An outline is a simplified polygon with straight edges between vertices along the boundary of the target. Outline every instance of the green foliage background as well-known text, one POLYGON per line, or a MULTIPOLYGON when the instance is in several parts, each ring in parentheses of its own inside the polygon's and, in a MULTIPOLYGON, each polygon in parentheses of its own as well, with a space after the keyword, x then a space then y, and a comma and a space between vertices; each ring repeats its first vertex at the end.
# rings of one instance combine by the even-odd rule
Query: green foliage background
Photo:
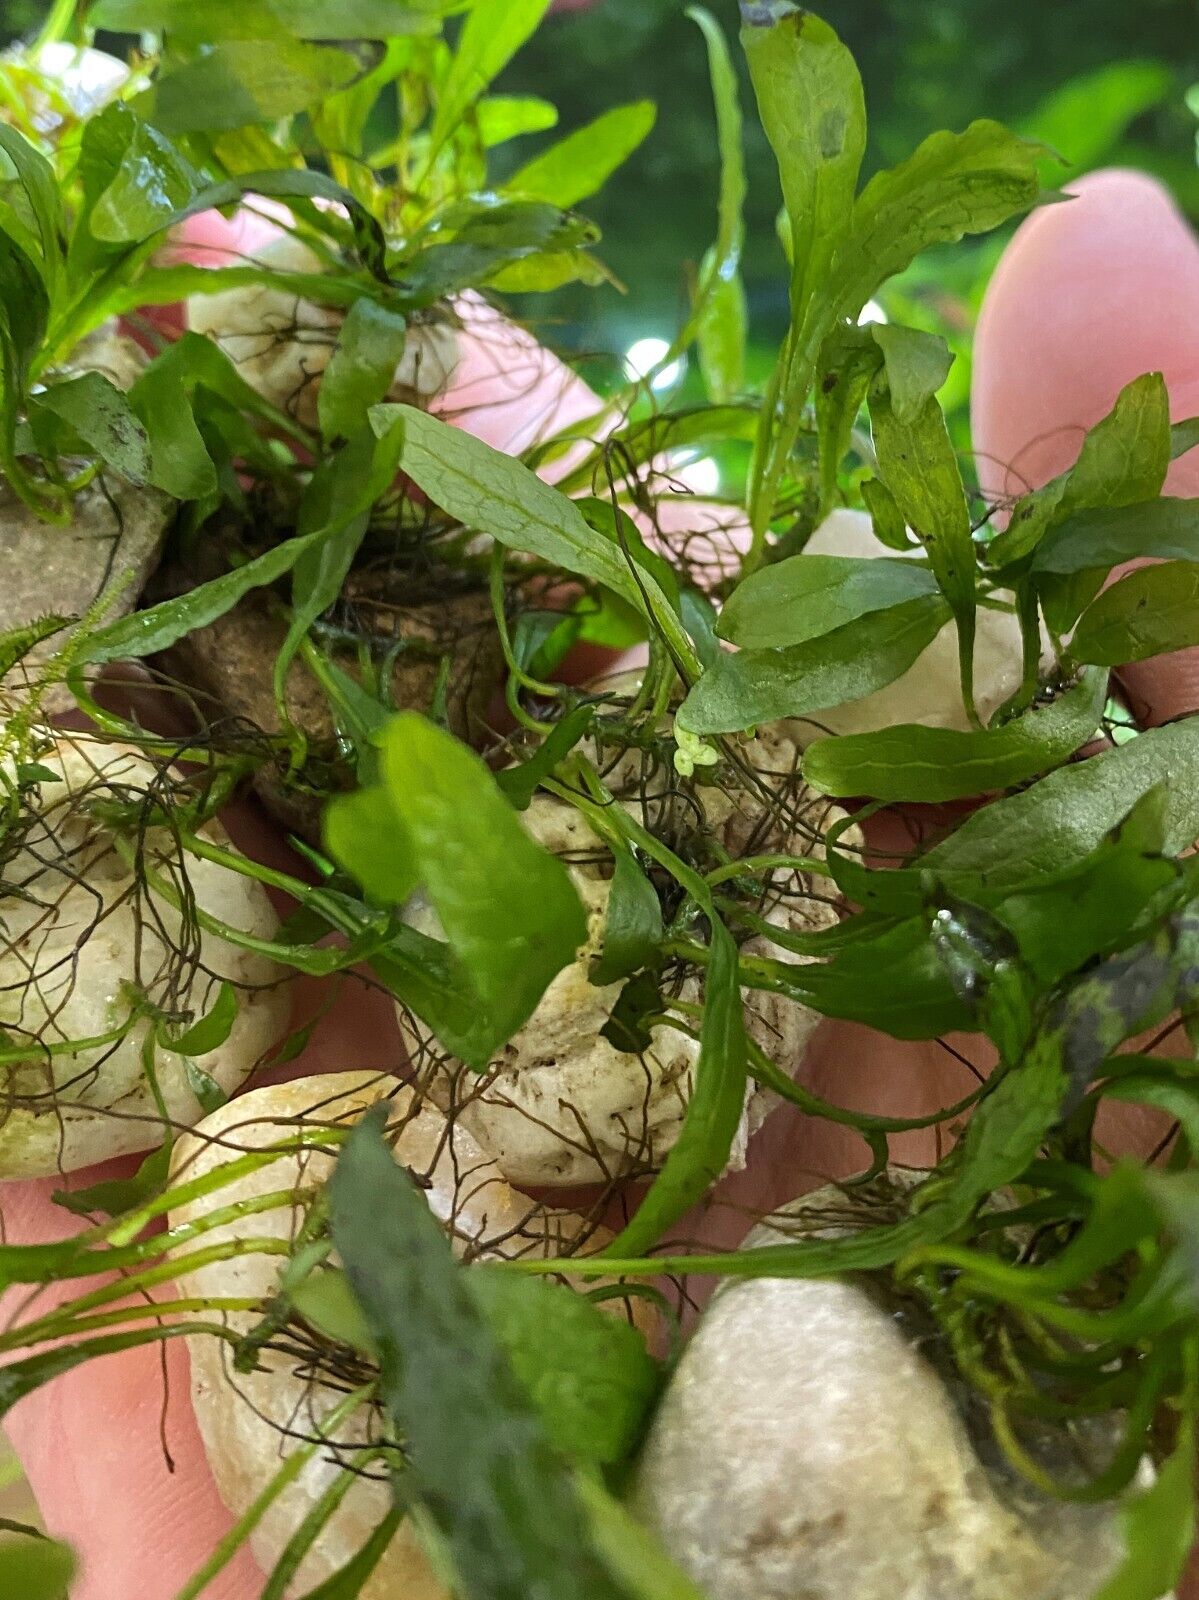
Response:
MULTIPOLYGON (((816 8, 853 49, 864 79, 871 125, 864 175, 898 160, 937 127, 960 128, 984 114, 1044 137, 1079 171, 1110 162, 1141 167, 1162 175, 1192 217, 1199 219, 1199 172, 1195 164, 1195 120, 1186 107, 1185 90, 1199 75, 1199 9, 1194 0, 1076 0, 1055 4, 1024 0, 836 0, 816 8)), ((510 66, 499 88, 545 95, 560 106, 563 130, 583 122, 616 101, 650 97, 659 102, 658 126, 589 210, 605 229, 602 254, 631 292, 571 290, 557 297, 558 338, 578 347, 611 350, 647 333, 672 331, 686 298, 685 263, 696 263, 711 237, 719 169, 703 42, 680 0, 599 0, 589 9, 552 18, 510 66)), ((759 122, 747 115, 749 184, 745 269, 757 339, 774 343, 786 322, 785 272, 773 225, 779 197, 772 159, 759 122)), ((965 328, 995 254, 994 245, 955 251, 951 276, 946 262, 905 285, 924 301, 932 325, 965 328)), ((730 32, 737 27, 737 6, 729 0, 712 0, 710 8, 730 32)), ((745 107, 753 105, 744 58, 736 52, 745 107)))

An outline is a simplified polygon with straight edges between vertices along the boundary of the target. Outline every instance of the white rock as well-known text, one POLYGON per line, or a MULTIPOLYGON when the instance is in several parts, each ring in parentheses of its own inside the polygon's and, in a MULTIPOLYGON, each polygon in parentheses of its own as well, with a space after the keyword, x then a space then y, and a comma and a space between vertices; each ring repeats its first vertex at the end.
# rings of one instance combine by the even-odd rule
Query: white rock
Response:
MULTIPOLYGON (((968 731, 970 727, 961 695, 956 627, 948 623, 909 670, 897 680, 866 696, 790 724, 804 746, 825 732, 840 734, 867 732, 905 722, 968 731)), ((1016 690, 1022 678, 1022 652, 1020 626, 1014 614, 982 608, 978 609, 974 658, 976 707, 984 723, 1016 690)), ((828 516, 807 542, 803 553, 868 558, 897 556, 875 537, 870 516, 864 511, 837 509, 828 516)))
MULTIPOLYGON (((389 1127, 396 1158, 424 1183, 428 1204, 450 1232, 457 1255, 471 1259, 517 1255, 554 1257, 586 1234, 591 1248, 599 1249, 612 1237, 604 1230, 590 1230, 578 1213, 550 1210, 513 1190, 460 1123, 451 1129, 440 1114, 392 1077, 354 1071, 258 1089, 209 1117, 177 1146, 175 1178, 188 1179, 210 1173, 243 1150, 269 1148, 305 1125, 345 1126, 386 1096, 390 1103, 389 1127)), ((301 1357, 266 1351, 261 1371, 234 1375, 225 1344, 213 1335, 189 1337, 195 1415, 221 1497, 235 1517, 245 1512, 273 1477, 301 1433, 311 1435, 343 1397, 343 1392, 316 1382, 301 1357)), ((269 1194, 282 1196, 276 1208, 207 1230, 203 1245, 233 1239, 293 1240, 304 1201, 293 1193, 325 1182, 333 1166, 332 1156, 321 1148, 302 1153, 286 1152, 261 1169, 171 1213, 172 1225, 197 1220, 216 1207, 269 1194)), ((337 1429, 334 1444, 314 1457, 269 1508, 250 1539, 263 1571, 270 1571, 296 1528, 357 1448, 378 1438, 377 1421, 365 1408, 337 1429)), ((391 1506, 388 1483, 363 1476, 351 1488, 298 1572, 294 1593, 302 1594, 329 1577, 358 1551, 391 1506)), ((236 1257, 177 1275, 181 1293, 212 1298, 246 1297, 265 1302, 276 1293, 281 1258, 256 1252, 249 1243, 236 1257)), ((411 1525, 405 1522, 362 1591, 363 1600, 449 1600, 428 1566, 411 1525)), ((259 1322, 260 1312, 222 1313, 232 1333, 244 1335, 259 1322)))
MULTIPOLYGON (((164 1010, 201 1016, 211 1008, 225 979, 238 989, 239 1010, 228 1040, 195 1063, 226 1092, 238 1087, 283 1030, 289 1004, 275 964, 194 927, 184 930, 182 917, 159 894, 142 889, 114 847, 114 834, 89 808, 94 803, 140 797, 159 774, 151 762, 133 750, 75 735, 62 735, 52 750, 36 758, 63 781, 41 783, 39 807, 14 853, 4 861, 0 901, 0 1035, 4 1049, 37 1044, 65 1052, 3 1069, 4 1100, 0 1118, 0 1179, 70 1171, 114 1156, 152 1148, 162 1141, 162 1125, 141 1059, 150 1019, 140 1020, 117 1042, 78 1049, 71 1045, 113 1033, 130 1013, 127 984, 137 984, 164 1010)), ((271 938, 278 923, 261 885, 213 863, 187 858, 186 877, 198 908, 254 936, 271 938)), ((179 1053, 155 1047, 152 1061, 171 1121, 192 1124, 202 1114, 179 1053)), ((145 864, 178 886, 181 874, 179 853, 165 830, 153 830, 142 841, 145 864)), ((217 823, 202 830, 215 843, 229 842, 217 823)))
MULTIPOLYGON (((692 1338, 662 1400, 638 1466, 632 1505, 710 1600, 1090 1600, 1122 1556, 1122 1541, 1112 1508, 1044 1499, 1004 1470, 992 1445, 985 1465, 945 1384, 916 1347, 893 1308, 851 1279, 729 1281, 718 1290, 692 1338)), ((787 1208, 794 1222, 756 1228, 745 1243, 751 1247, 780 1243, 798 1233, 836 1233, 828 1218, 847 1209, 843 1194, 831 1187, 787 1208)))
MULTIPOLYGON (((285 289, 263 284, 192 296, 187 303, 188 327, 215 340, 258 394, 308 428, 317 428, 319 384, 335 349, 344 314, 341 309, 309 301, 285 289)), ((395 373, 391 393, 394 399, 429 398, 444 389, 457 360, 458 340, 454 324, 441 316, 409 324, 403 355, 395 373)), ((284 234, 254 252, 254 262, 281 272, 321 273, 327 265, 309 245, 292 235, 284 234)))
MULTIPOLYGON (((656 1169, 676 1142, 692 1089, 699 1044, 692 1035, 667 1023, 653 1027, 651 1047, 640 1054, 619 1049, 602 1035, 624 983, 597 986, 588 981, 591 962, 601 951, 613 867, 610 851, 573 807, 548 795, 537 795, 523 817, 529 834, 566 862, 588 916, 588 939, 573 962, 555 977, 532 1016, 479 1077, 444 1055, 433 1036, 401 1006, 400 1026, 427 1092, 463 1122, 514 1184, 566 1186, 602 1181, 625 1172, 656 1169)), ((795 1075, 820 1018, 811 1009, 776 994, 746 991, 748 1033, 788 1074, 795 1075)), ((745 852, 763 811, 745 792, 708 786, 700 788, 707 822, 734 856, 745 852)), ((791 932, 810 932, 838 921, 829 880, 816 878, 809 893, 778 898, 762 912, 768 921, 791 932)), ((793 852, 821 857, 821 835, 845 813, 798 784, 789 819, 793 852)), ((775 728, 743 746, 749 764, 782 780, 793 774, 797 758, 794 741, 775 728)), ((770 1109, 773 1098, 752 1087, 730 1165, 742 1167, 749 1137, 770 1109)), ((632 752, 604 771, 606 785, 617 795, 639 792, 639 753, 632 752)), ((753 937, 742 946, 746 954, 798 959, 762 937, 753 937)), ((422 931, 438 937, 441 928, 429 907, 410 910, 408 919, 422 931)), ((672 994, 692 1005, 703 997, 699 978, 689 975, 672 994)), ((641 805, 630 800, 625 807, 640 821, 641 805)), ((651 794, 664 792, 660 775, 650 783, 651 794)), ((778 848, 777 834, 757 848, 778 848)))
POLYGON ((132 75, 126 63, 101 50, 72 44, 65 41, 52 41, 44 44, 30 57, 31 63, 43 76, 53 81, 76 116, 82 118, 92 114, 117 97, 132 75))

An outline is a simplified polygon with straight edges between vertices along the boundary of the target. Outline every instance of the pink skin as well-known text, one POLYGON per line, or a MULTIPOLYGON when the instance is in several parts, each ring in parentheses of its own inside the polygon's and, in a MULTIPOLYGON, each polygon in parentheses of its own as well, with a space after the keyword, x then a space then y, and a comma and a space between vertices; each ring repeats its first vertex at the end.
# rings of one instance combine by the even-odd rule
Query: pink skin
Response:
MULTIPOLYGON (((1068 185, 1075 198, 1037 210, 1022 226, 989 285, 976 336, 972 421, 982 487, 996 498, 1009 498, 1044 483, 1073 464, 1084 432, 1110 410, 1122 386, 1141 372, 1159 370, 1167 382, 1174 421, 1199 414, 1199 253, 1193 233, 1168 194, 1157 182, 1137 172, 1116 170, 1093 173, 1068 185)), ((1121 672, 1137 711, 1157 723, 1199 709, 1199 650, 1187 650, 1167 659, 1128 667, 1121 672)), ((1199 449, 1172 465, 1166 492, 1179 496, 1199 496, 1199 449)))
MULTIPOLYGON (((1177 416, 1199 409, 1199 247, 1181 228, 1165 195, 1146 179, 1113 172, 1077 184, 1082 199, 1041 211, 1023 226, 999 268, 980 324, 974 405, 978 448, 998 463, 986 479, 995 494, 1042 481, 1071 463, 1082 428, 1101 417, 1124 382, 1148 368, 1165 371, 1177 416)), ((85 1568, 73 1600, 169 1600, 231 1525, 219 1502, 192 1419, 181 1346, 172 1347, 166 1430, 176 1470, 165 1465, 158 1432, 163 1385, 157 1352, 137 1351, 107 1358, 40 1391, 16 1407, 8 1425, 50 1527, 83 1552, 85 1568)), ((805 1081, 830 1098, 869 1109, 917 1116, 961 1095, 973 1081, 971 1072, 934 1044, 895 1044, 855 1026, 823 1027, 805 1066, 805 1081)), ((784 1108, 774 1115, 752 1146, 752 1169, 732 1179, 685 1231, 714 1243, 735 1244, 749 1216, 826 1179, 859 1170, 865 1152, 853 1136, 784 1108)), ((295 1071, 401 1063, 385 1001, 355 992, 336 1004, 295 1071)), ((3 1219, 11 1241, 62 1237, 75 1224, 48 1201, 49 1184, 11 1184, 4 1191, 3 1219)), ((1136 691, 1159 718, 1179 710, 1179 662, 1148 664, 1136 674, 1136 691)), ((206 1593, 208 1600, 255 1600, 263 1577, 245 1552, 206 1593)), ((282 845, 248 807, 241 807, 235 825, 244 847, 277 853, 282 845)), ((1148 1148, 1150 1119, 1129 1116, 1104 1134, 1126 1148, 1148 1148)), ((919 1162, 936 1156, 933 1136, 914 1133, 896 1142, 899 1158, 919 1162)), ((1170 487, 1174 493, 1199 493, 1199 464, 1194 457, 1173 470, 1170 487)), ((1183 1600, 1199 1600, 1199 1587, 1189 1586, 1183 1600)))

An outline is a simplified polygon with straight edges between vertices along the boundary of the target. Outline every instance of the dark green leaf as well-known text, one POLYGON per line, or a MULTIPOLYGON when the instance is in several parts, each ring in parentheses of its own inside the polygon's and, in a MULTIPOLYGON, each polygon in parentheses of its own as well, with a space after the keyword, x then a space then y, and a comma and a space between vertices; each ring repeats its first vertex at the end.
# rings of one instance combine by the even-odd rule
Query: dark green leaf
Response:
POLYGON ((648 593, 659 622, 669 603, 650 573, 635 570, 618 546, 588 524, 578 506, 517 461, 456 428, 411 407, 384 405, 371 409, 372 426, 381 433, 402 418, 404 426, 400 466, 445 512, 505 545, 531 553, 563 569, 599 581, 642 609, 648 593))
POLYGON ((615 870, 606 912, 601 951, 590 970, 590 981, 597 985, 611 984, 629 976, 652 961, 663 938, 661 907, 656 890, 627 847, 615 848, 615 870))
POLYGON ((793 317, 798 321, 810 299, 824 286, 833 256, 849 226, 866 136, 866 115, 861 82, 853 56, 825 21, 785 0, 764 0, 742 6, 742 37, 762 121, 778 165, 791 239, 793 317))
POLYGON ((271 39, 222 40, 191 61, 175 65, 160 74, 136 108, 167 135, 232 130, 285 117, 303 110, 348 84, 360 71, 356 58, 346 51, 301 41, 281 34, 271 39))
POLYGON ((825 965, 776 962, 767 969, 772 981, 768 987, 810 1005, 826 1016, 862 1022, 893 1037, 911 1039, 932 1038, 968 1024, 971 1011, 955 992, 944 967, 931 944, 923 916, 913 916, 900 922, 873 918, 861 926, 862 937, 837 951, 825 965))
POLYGON ((470 1267, 465 1282, 473 1300, 483 1312, 514 1373, 536 1406, 551 1445, 575 1461, 613 1467, 629 1456, 638 1443, 659 1383, 659 1369, 647 1350, 643 1336, 620 1315, 619 1303, 608 1312, 570 1287, 515 1275, 501 1268, 482 1264, 470 1267))
POLYGON ((0 149, 12 164, 27 199, 40 239, 42 262, 48 283, 52 285, 56 279, 62 262, 63 205, 53 168, 43 155, 20 133, 9 125, 0 123, 0 149))
POLYGON ((804 778, 824 793, 841 796, 860 795, 888 801, 945 801, 984 793, 1017 784, 1059 765, 1097 733, 1106 701, 1107 673, 1091 670, 1074 686, 1000 727, 969 732, 909 725, 818 741, 807 750, 803 763, 804 778))
POLYGON ((937 594, 937 581, 928 569, 911 561, 799 554, 750 574, 732 593, 721 612, 717 633, 744 649, 769 649, 796 645, 821 636, 870 613, 885 610, 918 597, 937 594))
POLYGON ((882 544, 897 551, 909 551, 912 547, 912 541, 908 533, 903 514, 887 486, 879 478, 867 478, 862 482, 860 491, 867 510, 870 514, 875 535, 882 544))
POLYGON ((239 1008, 238 992, 230 982, 223 980, 211 1010, 174 1039, 164 1030, 160 1029, 159 1038, 163 1048, 188 1057, 196 1057, 209 1054, 227 1041, 235 1024, 239 1008))
POLYGON ((521 167, 505 185, 509 191, 544 200, 564 209, 571 207, 599 190, 611 175, 643 141, 654 125, 657 109, 652 101, 639 101, 612 108, 584 126, 578 128, 521 167))
POLYGON ((913 411, 910 423, 903 422, 886 383, 877 378, 870 394, 870 411, 880 476, 896 502, 905 521, 923 545, 940 588, 951 605, 957 623, 962 691, 967 709, 972 709, 973 657, 976 602, 976 562, 969 510, 955 453, 939 403, 931 396, 913 411))
POLYGON ((80 660, 90 662, 135 659, 164 650, 186 634, 204 627, 226 613, 250 590, 275 582, 292 568, 301 555, 322 535, 318 533, 289 539, 240 566, 178 598, 165 601, 100 628, 82 644, 80 660))
POLYGON ((1199 643, 1199 565, 1188 562, 1169 562, 1136 570, 1108 588, 1084 611, 1068 648, 1075 660, 1109 666, 1133 662, 1199 643))
POLYGON ((1169 400, 1160 374, 1151 373, 1135 379, 1122 390, 1111 412, 1086 434, 1076 465, 1048 484, 1021 499, 1014 508, 1008 527, 987 546, 987 559, 995 565, 1005 565, 1022 559, 1035 549, 1050 528, 1081 510, 1127 506, 1153 498, 1161 491, 1169 461, 1169 400))
POLYGON ((229 1101, 229 1095, 216 1080, 193 1060, 189 1058, 184 1062, 184 1072, 188 1084, 203 1112, 207 1115, 217 1111, 229 1101))
POLYGON ((345 1566, 302 1596, 300 1600, 359 1600, 367 1581, 375 1570, 403 1521, 404 1511, 393 1507, 371 1535, 367 1542, 345 1566))
POLYGON ((1042 873, 1056 873, 1090 853, 1127 815, 1138 799, 1170 775, 1165 797, 1164 851, 1171 855, 1187 849, 1199 835, 1199 718, 1193 717, 1162 728, 1148 730, 1130 743, 1049 775, 1018 795, 994 801, 965 820, 955 833, 922 856, 921 865, 946 878, 969 873, 991 887, 1016 886, 1042 873))
POLYGON ((391 387, 404 350, 407 326, 405 317, 366 298, 354 302, 342 326, 337 345, 320 383, 318 409, 322 433, 327 440, 349 436, 368 427, 368 409, 383 399, 391 387))
POLYGON ((329 1185, 333 1238, 381 1352, 381 1393, 406 1453, 405 1484, 421 1502, 442 1536, 463 1594, 474 1600, 616 1600, 622 1592, 606 1575, 589 1542, 586 1521, 565 1466, 470 1292, 464 1271, 454 1262, 445 1233, 408 1175, 396 1166, 372 1115, 352 1130, 329 1185))
POLYGON ((98 371, 89 371, 76 378, 52 385, 37 395, 35 404, 38 410, 60 419, 109 466, 134 483, 145 484, 151 475, 151 454, 146 432, 126 395, 98 371))
POLYGON ((1199 415, 1172 424, 1170 431, 1170 451, 1171 459, 1177 459, 1187 454, 1193 449, 1199 446, 1199 415))
POLYGON ((1031 568, 1036 573, 1069 574, 1097 570, 1101 572, 1129 560, 1146 557, 1199 562, 1199 499, 1161 498, 1115 508, 1076 512, 1049 530, 1038 545, 1031 568))
POLYGON ((838 251, 836 292, 839 314, 854 319, 881 283, 906 267, 923 249, 991 229, 1032 206, 1040 193, 1039 164, 1046 153, 1043 146, 1020 138, 994 121, 979 120, 958 135, 943 131, 932 134, 902 163, 876 174, 859 195, 853 210, 851 234, 838 251))
POLYGON ((519 810, 526 810, 541 781, 552 774, 556 768, 575 747, 590 729, 594 719, 594 707, 581 706, 568 713, 557 723, 531 756, 520 764, 497 773, 497 783, 512 806, 519 810))
POLYGON ((939 595, 924 596, 863 617, 817 639, 782 650, 750 651, 722 655, 691 690, 678 713, 683 725, 698 734, 733 732, 784 717, 802 717, 872 693, 908 670, 948 620, 950 610, 939 595))
POLYGON ((76 1215, 87 1217, 99 1212, 115 1217, 138 1208, 165 1190, 170 1180, 172 1142, 168 1140, 143 1159, 134 1173, 127 1178, 99 1182, 82 1189, 55 1192, 52 1197, 56 1204, 76 1215))

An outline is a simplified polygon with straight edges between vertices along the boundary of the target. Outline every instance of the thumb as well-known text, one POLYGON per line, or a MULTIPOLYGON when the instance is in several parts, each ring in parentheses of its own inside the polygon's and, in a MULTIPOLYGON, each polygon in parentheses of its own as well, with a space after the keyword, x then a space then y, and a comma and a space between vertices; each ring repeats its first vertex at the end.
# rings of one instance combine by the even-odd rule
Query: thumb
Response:
MULTIPOLYGON (((1044 483, 1075 461, 1085 432, 1110 410, 1121 388, 1144 371, 1163 372, 1175 420, 1199 413, 1199 243, 1164 187, 1132 171, 1110 170, 1089 175, 1068 185, 1072 198, 1036 211, 1019 229, 1000 262, 984 300, 976 337, 972 417, 981 484, 987 497, 1003 501, 1044 483)), ((1199 709, 1199 651, 1189 651, 1122 670, 1138 712, 1154 722, 1199 709)), ((1175 464, 1167 480, 1168 493, 1199 496, 1198 449, 1175 464)))
MULTIPOLYGON (((74 1547, 82 1569, 72 1589, 72 1600, 171 1600, 210 1556, 233 1522, 220 1501, 194 1418, 187 1351, 181 1338, 106 1355, 59 1376, 19 1402, 4 1422, 50 1533, 74 1547)), ((0 1188, 0 1212, 7 1244, 41 1243, 69 1237, 84 1225, 49 1199, 61 1180, 7 1183, 0 1188)), ((7 1292, 0 1306, 5 1327, 42 1314, 103 1280, 50 1285, 24 1310, 29 1291, 22 1287, 7 1292)), ((250 1600, 260 1592, 264 1578, 245 1547, 203 1593, 206 1600, 250 1600)), ((86 1184, 105 1174, 95 1169, 76 1177, 86 1184)), ((127 1163, 109 1164, 108 1176, 122 1175, 127 1163)), ((168 1299, 174 1292, 168 1284, 157 1293, 168 1299)))

